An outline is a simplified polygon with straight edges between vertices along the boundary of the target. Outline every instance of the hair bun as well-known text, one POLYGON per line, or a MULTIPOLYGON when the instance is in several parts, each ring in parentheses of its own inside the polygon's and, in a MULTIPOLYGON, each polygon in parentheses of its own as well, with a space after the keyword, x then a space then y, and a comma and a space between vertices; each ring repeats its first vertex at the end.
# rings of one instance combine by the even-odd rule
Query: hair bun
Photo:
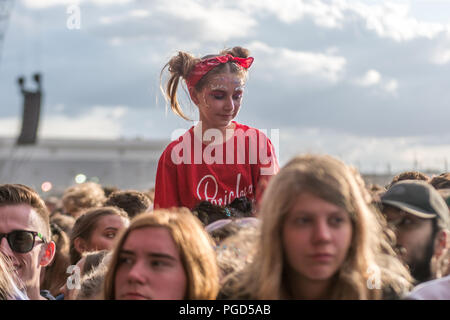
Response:
POLYGON ((238 46, 236 47, 231 48, 233 49, 226 49, 221 52, 222 56, 223 55, 229 54, 235 57, 244 58, 248 58, 250 54, 250 52, 248 49, 238 46))
POLYGON ((190 72, 197 62, 198 59, 189 53, 185 52, 179 51, 177 55, 171 58, 168 64, 169 66, 168 70, 170 73, 179 75, 185 78, 189 75, 190 72))

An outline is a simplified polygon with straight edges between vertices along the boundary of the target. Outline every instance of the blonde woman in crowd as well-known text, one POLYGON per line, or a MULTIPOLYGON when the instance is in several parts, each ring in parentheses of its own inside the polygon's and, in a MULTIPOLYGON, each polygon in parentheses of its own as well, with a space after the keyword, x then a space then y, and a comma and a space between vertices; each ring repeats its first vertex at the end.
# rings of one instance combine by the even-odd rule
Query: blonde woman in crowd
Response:
POLYGON ((104 296, 106 300, 158 300, 205 299, 215 299, 219 289, 219 274, 213 247, 213 242, 201 225, 200 221, 187 209, 174 209, 166 210, 160 209, 150 213, 144 213, 133 219, 130 226, 121 236, 114 250, 104 284, 105 289, 104 296))
POLYGON ((370 207, 371 198, 363 186, 363 181, 357 173, 340 161, 329 156, 304 155, 294 158, 270 182, 263 197, 261 207, 262 228, 254 261, 242 272, 230 277, 220 293, 222 297, 238 299, 246 298, 255 299, 391 299, 401 297, 409 291, 411 278, 406 268, 397 258, 384 233, 385 222, 380 214, 376 213, 370 207))

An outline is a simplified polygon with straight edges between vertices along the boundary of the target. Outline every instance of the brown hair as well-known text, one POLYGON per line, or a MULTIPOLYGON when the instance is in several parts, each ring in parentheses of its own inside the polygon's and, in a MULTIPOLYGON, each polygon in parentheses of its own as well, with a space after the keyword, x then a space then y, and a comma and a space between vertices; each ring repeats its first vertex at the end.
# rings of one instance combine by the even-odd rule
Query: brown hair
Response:
POLYGON ((445 189, 450 188, 450 173, 442 173, 441 175, 435 176, 430 180, 430 184, 436 189, 445 189))
POLYGON ((112 193, 105 202, 105 206, 115 206, 125 210, 128 214, 131 219, 138 214, 147 211, 151 207, 152 203, 149 197, 146 195, 144 193, 132 190, 128 190, 126 191, 117 191, 112 193))
POLYGON ((104 258, 110 251, 108 250, 98 250, 100 251, 87 252, 83 253, 82 256, 85 260, 83 267, 81 271, 81 275, 83 275, 87 274, 91 272, 101 263, 104 258))
POLYGON ((49 213, 44 201, 42 199, 37 192, 32 189, 31 188, 21 184, 4 184, 0 186, 0 206, 15 205, 21 205, 23 204, 28 205, 34 209, 37 213, 43 223, 44 230, 42 232, 48 241, 51 235, 49 219, 49 213))
POLYGON ((420 180, 428 182, 430 181, 430 178, 425 174, 421 172, 415 171, 405 171, 395 176, 390 183, 387 188, 388 189, 394 184, 399 181, 406 180, 420 180))
POLYGON ((56 248, 55 255, 50 265, 49 265, 40 271, 44 273, 43 283, 42 281, 41 289, 49 290, 52 295, 55 296, 59 293, 60 288, 65 284, 67 278, 67 274, 66 272, 67 268, 70 264, 69 255, 69 238, 67 234, 55 223, 51 222, 50 226, 51 226, 52 235, 51 239, 55 244, 56 248))
POLYGON ((60 213, 55 213, 57 214, 52 215, 50 219, 50 222, 55 224, 59 227, 68 235, 70 235, 76 220, 74 217, 60 213))
POLYGON ((107 275, 106 274, 104 285, 104 296, 106 300, 115 300, 115 281, 120 252, 127 238, 132 231, 140 228, 151 227, 160 227, 168 230, 178 249, 186 275, 187 281, 187 290, 185 299, 193 300, 200 299, 204 300, 209 299, 215 299, 219 289, 219 273, 213 248, 214 244, 210 237, 203 228, 199 220, 186 208, 173 208, 169 209, 160 209, 156 210, 152 213, 145 213, 140 215, 133 219, 129 227, 121 236, 115 247, 107 275))
POLYGON ((70 239, 70 260, 71 264, 76 264, 81 258, 81 254, 76 250, 74 242, 75 242, 75 239, 80 238, 88 242, 93 232, 95 229, 98 221, 103 217, 109 215, 117 215, 122 217, 128 219, 127 213, 123 210, 119 208, 115 207, 103 207, 101 208, 94 208, 89 210, 84 214, 77 219, 73 228, 70 239))
POLYGON ((98 265, 90 271, 84 274, 81 280, 81 287, 76 299, 79 300, 102 299, 103 291, 103 285, 104 279, 107 273, 109 261, 111 257, 112 252, 108 252, 102 259, 98 265))
MULTIPOLYGON (((165 92, 161 84, 161 88, 167 100, 170 101, 170 105, 173 112, 186 120, 190 120, 184 113, 178 101, 177 94, 178 86, 181 78, 186 81, 195 65, 202 60, 218 56, 229 54, 235 57, 245 58, 249 57, 249 50, 242 47, 235 47, 231 49, 226 49, 217 54, 213 54, 207 55, 201 58, 196 58, 192 55, 190 53, 179 51, 177 55, 172 57, 169 61, 163 68, 161 72, 160 79, 162 79, 163 72, 167 68, 170 75, 169 79, 167 82, 165 92)), ((201 78, 195 86, 195 91, 200 91, 212 76, 222 73, 236 73, 245 79, 247 75, 247 70, 243 69, 234 62, 230 61, 214 68, 201 78)))
POLYGON ((197 204, 192 210, 193 213, 205 226, 214 222, 218 220, 225 219, 237 219, 252 216, 253 208, 252 202, 248 198, 244 197, 240 197, 235 199, 229 204, 225 206, 221 206, 213 204, 208 201, 202 201, 197 204))
POLYGON ((236 231, 220 241, 216 247, 216 254, 218 263, 221 273, 221 283, 227 283, 226 277, 233 273, 242 271, 244 267, 248 265, 252 262, 257 249, 256 243, 259 239, 260 225, 248 224, 247 225, 234 227, 236 231))
POLYGON ((91 182, 87 182, 69 187, 64 193, 62 201, 65 213, 73 216, 76 218, 79 214, 82 211, 90 208, 102 206, 106 199, 105 194, 102 188, 99 184, 91 182))

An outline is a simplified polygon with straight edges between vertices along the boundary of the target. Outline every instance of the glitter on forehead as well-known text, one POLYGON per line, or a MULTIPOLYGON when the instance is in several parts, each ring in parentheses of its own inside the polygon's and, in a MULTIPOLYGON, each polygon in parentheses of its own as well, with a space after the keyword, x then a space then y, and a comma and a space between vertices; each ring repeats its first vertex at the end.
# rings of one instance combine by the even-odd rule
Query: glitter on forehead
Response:
POLYGON ((227 86, 223 85, 219 85, 211 84, 210 87, 211 90, 218 90, 222 89, 224 90, 228 89, 227 86))
POLYGON ((235 87, 234 90, 235 91, 240 89, 241 90, 244 88, 245 84, 244 80, 240 78, 233 75, 228 75, 226 76, 222 75, 218 75, 213 77, 212 77, 208 84, 208 87, 212 90, 226 90, 230 88, 231 85, 231 87, 235 87))

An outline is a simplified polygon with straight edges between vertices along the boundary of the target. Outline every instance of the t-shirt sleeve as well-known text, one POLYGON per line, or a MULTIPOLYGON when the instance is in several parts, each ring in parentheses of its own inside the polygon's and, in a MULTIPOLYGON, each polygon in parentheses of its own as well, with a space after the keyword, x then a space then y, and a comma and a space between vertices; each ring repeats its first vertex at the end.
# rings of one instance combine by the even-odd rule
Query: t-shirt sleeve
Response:
POLYGON ((154 207, 155 209, 162 208, 179 207, 181 202, 178 195, 177 184, 177 170, 176 165, 172 163, 170 153, 171 148, 167 148, 159 159, 157 171, 156 175, 155 190, 154 207))

